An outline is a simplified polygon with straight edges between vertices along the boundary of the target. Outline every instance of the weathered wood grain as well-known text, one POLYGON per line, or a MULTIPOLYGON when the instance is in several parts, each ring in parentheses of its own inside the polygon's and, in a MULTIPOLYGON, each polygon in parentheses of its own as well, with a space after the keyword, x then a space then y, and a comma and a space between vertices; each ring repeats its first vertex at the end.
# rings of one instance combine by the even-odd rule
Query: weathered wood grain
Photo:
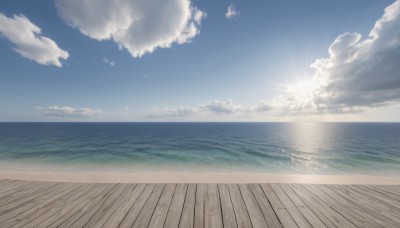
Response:
POLYGON ((0 180, 0 227, 107 227, 200 228, 213 227, 217 228, 264 227, 400 227, 400 186, 287 184, 138 184, 64 183, 6 180, 0 180))

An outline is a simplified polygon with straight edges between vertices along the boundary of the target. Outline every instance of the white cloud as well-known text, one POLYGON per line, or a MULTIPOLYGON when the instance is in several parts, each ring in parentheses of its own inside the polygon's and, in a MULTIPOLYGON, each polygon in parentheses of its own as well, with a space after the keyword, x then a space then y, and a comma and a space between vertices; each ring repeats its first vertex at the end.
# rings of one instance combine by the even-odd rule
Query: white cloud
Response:
POLYGON ((128 50, 133 57, 140 57, 147 53, 151 53, 158 48, 168 48, 174 43, 182 44, 190 42, 199 32, 200 23, 207 15, 192 5, 190 0, 171 0, 167 1, 159 0, 115 0, 111 1, 107 0, 55 0, 57 10, 62 19, 71 26, 79 29, 82 34, 97 40, 112 40, 118 44, 121 49, 124 48, 128 50))
POLYGON ((225 12, 225 16, 227 19, 231 19, 240 15, 240 12, 236 10, 236 8, 234 4, 230 4, 227 9, 226 14, 225 12))
POLYGON ((15 44, 14 50, 21 55, 26 58, 35 61, 40 64, 45 65, 54 65, 58 67, 62 67, 61 59, 67 60, 69 56, 68 52, 59 48, 55 42, 49 38, 41 35, 41 29, 30 21, 28 18, 23 15, 14 15, 13 18, 9 18, 6 16, 0 13, 0 33, 7 39, 11 42, 15 44))
POLYGON ((164 107, 159 107, 157 106, 153 107, 153 112, 150 116, 154 117, 173 116, 187 116, 210 115, 243 115, 248 115, 269 112, 271 108, 267 102, 263 101, 254 106, 243 106, 235 104, 232 100, 214 100, 204 104, 193 107, 180 107, 176 108, 164 107))
POLYGON ((104 62, 110 65, 111 66, 115 66, 116 63, 113 61, 106 59, 108 58, 103 58, 103 62, 104 62))
POLYGON ((203 11, 200 10, 196 8, 194 8, 193 16, 193 20, 199 25, 201 25, 201 21, 207 17, 207 14, 203 11))
POLYGON ((374 107, 397 103, 400 101, 400 16, 400 1, 398 0, 386 8, 383 16, 377 21, 367 37, 363 39, 362 35, 358 33, 345 33, 337 37, 329 48, 329 57, 318 59, 310 66, 316 71, 311 80, 305 84, 312 85, 312 90, 306 98, 302 97, 305 89, 300 87, 300 91, 295 91, 287 92, 284 96, 280 97, 280 106, 285 106, 288 113, 326 113, 349 112, 359 112, 374 107))
POLYGON ((87 108, 76 108, 69 106, 49 106, 44 108, 40 107, 36 107, 36 109, 41 110, 45 116, 60 117, 93 117, 100 116, 104 113, 100 110, 98 110, 87 108))
POLYGON ((200 106, 199 109, 202 111, 208 111, 214 113, 233 113, 242 111, 243 107, 239 105, 235 105, 232 100, 220 101, 222 100, 214 100, 212 101, 200 106))

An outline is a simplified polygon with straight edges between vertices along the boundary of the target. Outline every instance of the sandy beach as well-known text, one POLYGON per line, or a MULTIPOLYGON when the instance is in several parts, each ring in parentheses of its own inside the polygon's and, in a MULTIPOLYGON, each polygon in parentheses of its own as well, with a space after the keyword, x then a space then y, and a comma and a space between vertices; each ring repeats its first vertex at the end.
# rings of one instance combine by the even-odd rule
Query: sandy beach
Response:
POLYGON ((289 183, 312 184, 353 184, 376 185, 400 185, 400 177, 382 176, 352 175, 299 175, 277 174, 253 173, 243 173, 239 172, 235 173, 212 172, 206 173, 182 172, 146 172, 124 173, 118 173, 108 172, 110 173, 94 172, 67 173, 57 172, 28 172, 6 171, 0 171, 0 179, 7 179, 33 181, 67 182, 88 183, 289 183))

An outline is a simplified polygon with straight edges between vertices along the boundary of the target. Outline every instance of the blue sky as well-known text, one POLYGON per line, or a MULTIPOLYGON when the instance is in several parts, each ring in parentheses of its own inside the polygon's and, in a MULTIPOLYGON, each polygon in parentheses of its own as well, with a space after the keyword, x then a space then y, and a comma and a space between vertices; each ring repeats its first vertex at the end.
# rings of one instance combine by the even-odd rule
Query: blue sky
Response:
POLYGON ((0 2, 0 121, 316 121, 400 121, 400 65, 396 57, 400 55, 400 28, 400 2, 391 0, 361 0, 247 1, 191 1, 187 0, 151 1, 87 1, 86 6, 80 0, 30 1, 15 0, 0 2))

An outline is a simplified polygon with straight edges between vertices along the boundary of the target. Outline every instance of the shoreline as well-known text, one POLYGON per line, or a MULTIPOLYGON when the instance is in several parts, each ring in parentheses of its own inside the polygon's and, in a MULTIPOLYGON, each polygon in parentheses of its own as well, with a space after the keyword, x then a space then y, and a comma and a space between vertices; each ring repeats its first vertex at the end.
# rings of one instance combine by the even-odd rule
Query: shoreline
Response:
POLYGON ((7 171, 0 171, 0 179, 6 179, 32 181, 65 182, 86 183, 219 183, 223 184, 234 183, 290 183, 313 184, 348 184, 381 185, 400 185, 400 177, 386 176, 356 175, 312 175, 290 174, 256 173, 230 172, 175 172, 136 172, 128 173, 84 172, 79 173, 53 172, 29 172, 7 171))

